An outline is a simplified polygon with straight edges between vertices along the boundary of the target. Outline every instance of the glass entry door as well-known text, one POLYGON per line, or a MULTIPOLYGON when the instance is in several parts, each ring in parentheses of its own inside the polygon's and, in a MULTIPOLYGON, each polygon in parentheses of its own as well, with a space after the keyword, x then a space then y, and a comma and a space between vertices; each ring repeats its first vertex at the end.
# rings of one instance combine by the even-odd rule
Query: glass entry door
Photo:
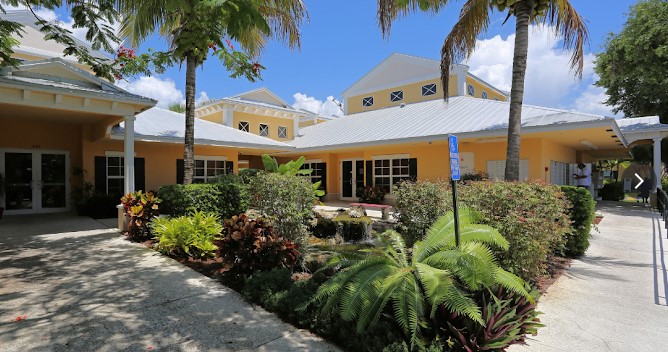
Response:
POLYGON ((0 150, 0 171, 5 177, 5 196, 0 205, 4 204, 6 215, 57 212, 68 210, 67 198, 69 186, 67 182, 68 154, 63 152, 22 151, 18 150, 6 151, 0 150))
POLYGON ((341 167, 342 176, 341 178, 342 182, 341 199, 346 199, 351 200, 356 199, 356 190, 360 187, 364 187, 364 160, 343 160, 341 167))

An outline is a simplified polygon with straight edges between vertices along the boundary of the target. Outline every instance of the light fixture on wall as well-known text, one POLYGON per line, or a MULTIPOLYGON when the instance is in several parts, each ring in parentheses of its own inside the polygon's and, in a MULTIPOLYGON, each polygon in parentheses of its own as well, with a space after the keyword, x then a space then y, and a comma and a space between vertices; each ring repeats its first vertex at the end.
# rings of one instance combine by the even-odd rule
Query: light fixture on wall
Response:
POLYGON ((581 140, 580 139, 580 143, 585 146, 588 147, 593 150, 598 150, 599 148, 594 144, 590 141, 585 139, 581 140))

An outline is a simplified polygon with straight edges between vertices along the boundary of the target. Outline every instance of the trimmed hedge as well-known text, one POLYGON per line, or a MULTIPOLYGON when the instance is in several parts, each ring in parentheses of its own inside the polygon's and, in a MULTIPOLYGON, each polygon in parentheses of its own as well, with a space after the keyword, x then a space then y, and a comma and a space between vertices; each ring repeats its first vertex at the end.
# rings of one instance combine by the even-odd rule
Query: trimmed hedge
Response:
POLYGON ((495 253, 502 267, 514 273, 529 282, 535 282, 540 277, 546 274, 548 257, 554 253, 562 252, 566 239, 565 234, 571 232, 570 219, 564 210, 569 208, 569 203, 559 186, 548 185, 541 183, 519 182, 472 182, 461 187, 461 204, 477 210, 482 215, 482 223, 496 228, 510 243, 509 251, 499 251, 495 253))
POLYGON ((620 201, 625 198, 623 182, 614 181, 605 184, 599 191, 599 195, 603 200, 620 201))
POLYGON ((217 178, 214 183, 184 185, 178 184, 161 187, 158 193, 160 197, 163 201, 161 205, 161 213, 176 216, 183 216, 195 211, 214 213, 219 215, 223 220, 239 214, 248 210, 248 206, 249 200, 247 188, 236 175, 227 175, 224 177, 217 178))
POLYGON ((575 257, 583 255, 589 247, 589 241, 591 226, 595 216, 595 209, 596 203, 587 189, 570 186, 562 186, 561 188, 567 198, 572 205, 569 209, 569 214, 573 231, 566 234, 566 240, 564 252, 566 255, 575 257))
POLYGON ((433 181, 404 181, 394 186, 394 195, 396 196, 395 207, 397 211, 394 216, 400 221, 396 229, 402 236, 409 247, 419 240, 423 238, 428 228, 430 228, 434 221, 444 215, 452 209, 452 198, 450 188, 447 182, 441 181, 432 182, 433 181))

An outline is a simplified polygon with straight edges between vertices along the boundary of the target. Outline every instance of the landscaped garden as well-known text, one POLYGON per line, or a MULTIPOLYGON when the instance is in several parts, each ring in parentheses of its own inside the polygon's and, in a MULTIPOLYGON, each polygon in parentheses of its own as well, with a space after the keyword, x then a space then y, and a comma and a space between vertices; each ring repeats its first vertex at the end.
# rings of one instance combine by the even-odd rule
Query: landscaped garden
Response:
POLYGON ((541 286, 551 274, 554 258, 582 255, 587 249, 590 229, 594 216, 594 203, 587 190, 536 183, 469 181, 461 184, 459 217, 461 244, 456 246, 450 188, 447 183, 438 181, 405 181, 394 186, 393 193, 396 200, 394 221, 382 221, 379 226, 360 209, 341 210, 331 214, 315 211, 321 191, 306 178, 300 161, 268 167, 268 171, 242 170, 239 175, 222 175, 207 184, 165 186, 156 192, 137 192, 122 199, 129 221, 127 239, 144 244, 238 291, 251 302, 260 305, 296 326, 308 329, 350 351, 468 351, 501 350, 512 344, 522 342, 527 334, 536 334, 541 326, 536 308, 541 286))

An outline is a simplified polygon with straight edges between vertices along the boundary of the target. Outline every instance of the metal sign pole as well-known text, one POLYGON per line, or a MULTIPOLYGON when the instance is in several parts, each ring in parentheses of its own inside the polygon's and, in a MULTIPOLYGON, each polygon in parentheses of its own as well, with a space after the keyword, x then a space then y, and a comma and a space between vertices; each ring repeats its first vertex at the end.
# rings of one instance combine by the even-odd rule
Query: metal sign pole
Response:
POLYGON ((459 217, 457 195, 458 197, 457 188, 457 183, 460 179, 460 171, 458 145, 458 138, 454 135, 449 135, 450 167, 451 165, 451 180, 453 200, 453 210, 455 230, 455 234, 456 246, 459 247, 460 245, 460 240, 459 217))
POLYGON ((454 221, 455 229, 455 234, 456 246, 459 247, 460 245, 460 231, 459 222, 458 203, 457 182, 456 180, 452 180, 452 184, 453 206, 454 221))

